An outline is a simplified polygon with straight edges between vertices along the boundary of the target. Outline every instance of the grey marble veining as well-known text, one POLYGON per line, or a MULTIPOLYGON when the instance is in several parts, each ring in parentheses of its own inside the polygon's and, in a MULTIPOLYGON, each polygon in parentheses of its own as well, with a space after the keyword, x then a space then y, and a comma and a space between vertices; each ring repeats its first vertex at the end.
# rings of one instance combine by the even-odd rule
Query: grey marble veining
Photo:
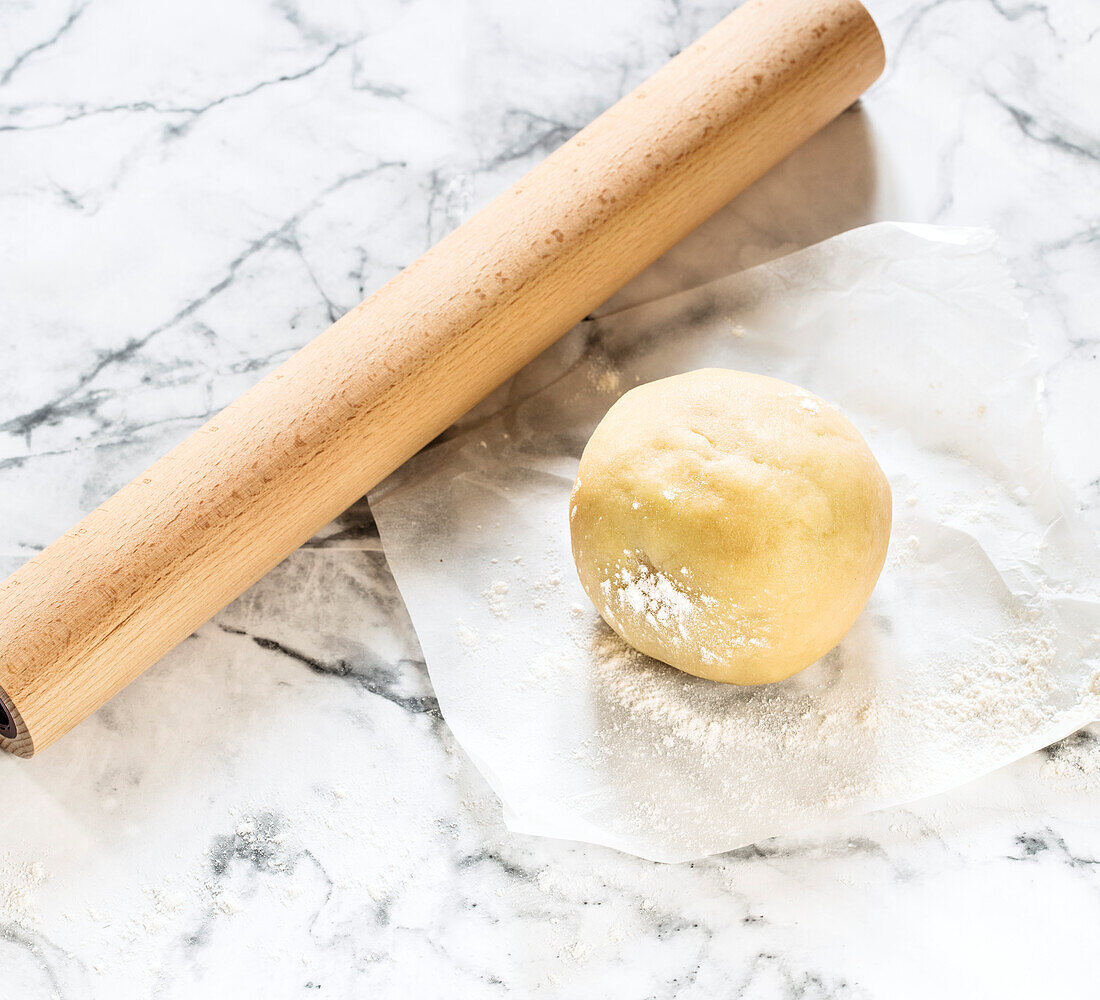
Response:
MULTIPOLYGON (((1100 893, 1100 731, 1089 731, 945 796, 684 866, 662 867, 600 849, 507 834, 497 803, 448 733, 365 504, 358 504, 55 748, 31 762, 0 759, 6 822, 0 836, 0 969, 6 991, 26 997, 309 995, 896 998, 1091 995, 1100 893)), ((538 4, 503 0, 150 4, 123 0, 0 3, 0 573, 17 566, 716 21, 729 4, 660 1, 538 4)), ((890 68, 869 95, 616 297, 605 310, 670 292, 881 218, 995 226, 1026 297, 1066 476, 1094 519, 1100 506, 1100 451, 1088 429, 1096 414, 1100 158, 1100 16, 1088 0, 1049 4, 995 0, 884 0, 871 6, 887 40, 890 68)))

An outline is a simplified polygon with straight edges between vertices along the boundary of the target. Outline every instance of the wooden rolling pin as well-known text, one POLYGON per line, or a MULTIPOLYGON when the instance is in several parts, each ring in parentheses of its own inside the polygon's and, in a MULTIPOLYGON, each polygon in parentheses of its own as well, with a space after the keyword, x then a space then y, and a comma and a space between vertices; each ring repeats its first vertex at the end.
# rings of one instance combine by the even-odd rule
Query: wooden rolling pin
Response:
POLYGON ((873 21, 857 0, 750 0, 551 155, 548 159, 8 578, 0 587, 0 746, 21 756, 34 755, 84 719, 645 267, 858 98, 882 71, 885 53, 873 21))

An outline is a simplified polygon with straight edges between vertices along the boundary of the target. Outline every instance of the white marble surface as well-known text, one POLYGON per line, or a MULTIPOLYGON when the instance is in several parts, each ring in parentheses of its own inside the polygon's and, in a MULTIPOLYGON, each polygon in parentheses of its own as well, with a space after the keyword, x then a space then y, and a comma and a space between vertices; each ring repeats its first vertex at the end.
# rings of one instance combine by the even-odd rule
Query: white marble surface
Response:
MULTIPOLYGON (((29 997, 351 996, 862 997, 1039 997, 1096 993, 1095 930, 1100 915, 1100 728, 937 799, 685 866, 659 866, 600 849, 507 834, 496 802, 440 720, 418 648, 363 504, 293 557, 57 746, 31 762, 0 758, 0 982, 6 995, 29 997)), ((0 11, 0 572, 8 572, 428 245, 717 19, 728 4, 688 0, 316 2, 227 0, 173 5, 128 0, 6 0, 0 11)), ((1083 427, 1096 418, 1100 155, 1100 16, 1093 1, 882 0, 872 6, 887 40, 891 68, 870 95, 617 298, 619 305, 683 287, 881 217, 995 226, 1028 300, 1064 469, 1095 525, 1100 507, 1100 448, 1083 427)))

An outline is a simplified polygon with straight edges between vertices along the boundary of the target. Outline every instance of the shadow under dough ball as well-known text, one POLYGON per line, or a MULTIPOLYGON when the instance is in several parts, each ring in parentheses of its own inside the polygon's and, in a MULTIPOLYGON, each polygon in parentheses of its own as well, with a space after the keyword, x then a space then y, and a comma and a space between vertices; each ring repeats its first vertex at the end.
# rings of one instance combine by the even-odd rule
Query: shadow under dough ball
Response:
POLYGON ((765 376, 723 369, 704 369, 644 384, 626 393, 608 411, 584 449, 570 502, 572 548, 581 583, 605 621, 632 647, 693 675, 733 684, 759 684, 782 680, 813 663, 840 641, 867 602, 885 561, 892 514, 889 484, 862 436, 836 408, 797 386, 765 376))

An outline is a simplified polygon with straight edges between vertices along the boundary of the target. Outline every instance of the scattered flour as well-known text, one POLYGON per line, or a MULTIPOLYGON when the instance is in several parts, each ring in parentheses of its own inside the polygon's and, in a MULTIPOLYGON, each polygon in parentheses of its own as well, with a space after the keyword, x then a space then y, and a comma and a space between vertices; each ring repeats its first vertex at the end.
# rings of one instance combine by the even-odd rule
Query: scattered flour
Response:
POLYGON ((1012 626, 996 634, 985 644, 980 656, 955 662, 948 682, 941 691, 926 701, 910 696, 900 710, 931 733, 961 732, 968 739, 979 738, 1009 756, 1018 742, 1020 729, 1040 729, 1057 715, 1050 699, 1061 687, 1051 668, 1057 652, 1056 633, 1052 625, 1036 621, 1023 611, 1012 626))
POLYGON ((904 566, 917 561, 920 547, 920 539, 914 535, 910 535, 902 541, 891 547, 891 563, 895 566, 904 566))
POLYGON ((46 868, 40 863, 18 863, 12 860, 10 855, 2 855, 0 859, 0 924, 8 923, 25 928, 35 921, 37 914, 35 906, 35 890, 47 880, 46 868))
POLYGON ((620 376, 618 372, 613 370, 609 370, 600 374, 597 380, 596 385, 597 390, 602 393, 611 394, 617 393, 620 387, 620 376))
POLYGON ((602 360, 595 360, 588 366, 587 377, 588 381, 600 394, 615 395, 619 393, 621 385, 621 373, 602 360))
MULTIPOLYGON (((680 674, 629 648, 606 628, 592 630, 589 644, 608 704, 602 729, 576 751, 595 766, 618 770, 641 758, 650 762, 635 786, 640 790, 672 779, 705 810, 713 803, 719 817, 733 800, 759 816, 784 809, 802 786, 813 799, 806 808, 840 811, 856 803, 889 802, 927 786, 928 794, 955 779, 951 773, 925 773, 927 760, 951 761, 953 748, 962 753, 977 740, 998 764, 1013 758, 1022 731, 1041 732, 1057 720, 1059 681, 1051 668, 1057 652, 1055 628, 1023 612, 970 656, 931 666, 917 675, 946 677, 947 681, 930 688, 904 680, 897 684, 841 683, 843 673, 861 669, 857 654, 839 647, 808 674, 785 684, 733 689, 680 674)), ((1100 741, 1077 752, 1066 751, 1048 767, 1100 782, 1100 741)), ((675 820, 659 807, 660 797, 645 794, 633 806, 636 821, 675 835, 675 820)), ((679 607, 663 602, 661 583, 650 572, 626 590, 640 606, 679 607)))
POLYGON ((455 619, 456 629, 459 641, 464 651, 468 654, 472 654, 478 649, 480 644, 477 633, 463 622, 461 619, 455 619))
POLYGON ((550 695, 571 677, 564 667, 564 654, 557 650, 551 649, 535 657, 527 663, 523 676, 517 683, 517 687, 521 690, 536 688, 550 695))
POLYGON ((490 585, 485 594, 491 612, 497 617, 502 619, 508 617, 508 604, 506 598, 509 590, 507 582, 501 581, 495 581, 490 585))
POLYGON ((1047 749, 1048 757, 1041 770, 1042 779, 1050 786, 1059 789, 1093 792, 1100 792, 1100 726, 1094 726, 1079 732, 1047 749))

